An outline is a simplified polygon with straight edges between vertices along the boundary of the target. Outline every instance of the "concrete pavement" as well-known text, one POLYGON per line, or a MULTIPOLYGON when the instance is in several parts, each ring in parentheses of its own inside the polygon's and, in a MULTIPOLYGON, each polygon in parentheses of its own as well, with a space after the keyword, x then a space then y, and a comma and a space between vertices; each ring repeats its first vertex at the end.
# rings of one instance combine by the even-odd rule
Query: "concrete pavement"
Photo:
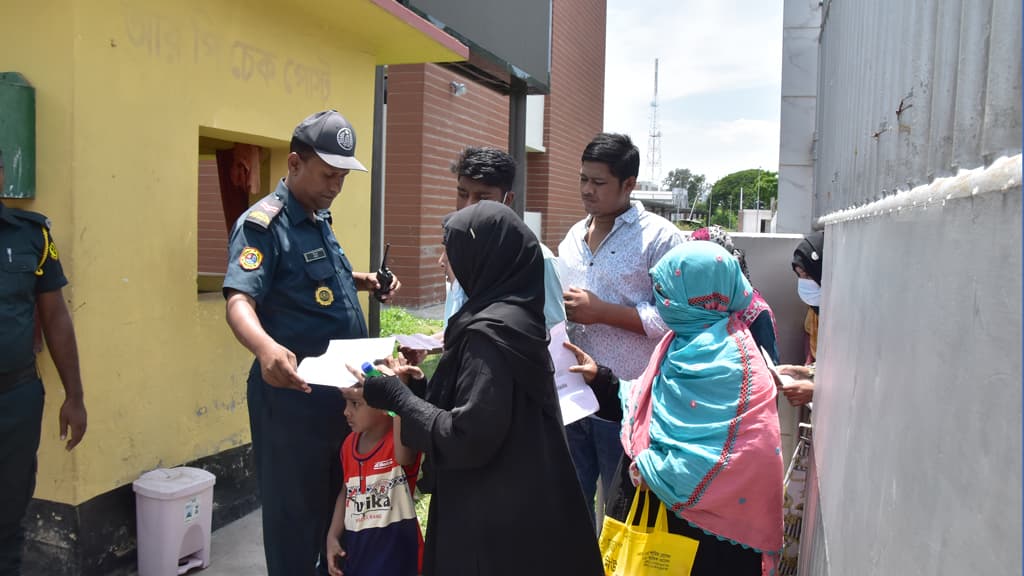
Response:
POLYGON ((261 508, 215 531, 211 538, 211 555, 210 566, 205 570, 188 573, 204 576, 221 576, 266 575, 266 568, 263 545, 261 508))
MULTIPOLYGON (((210 554, 210 566, 204 570, 196 569, 191 570, 186 574, 198 576, 254 576, 267 574, 263 546, 261 508, 249 514, 214 531, 211 537, 210 554)), ((137 576, 137 572, 132 572, 131 576, 137 576)))

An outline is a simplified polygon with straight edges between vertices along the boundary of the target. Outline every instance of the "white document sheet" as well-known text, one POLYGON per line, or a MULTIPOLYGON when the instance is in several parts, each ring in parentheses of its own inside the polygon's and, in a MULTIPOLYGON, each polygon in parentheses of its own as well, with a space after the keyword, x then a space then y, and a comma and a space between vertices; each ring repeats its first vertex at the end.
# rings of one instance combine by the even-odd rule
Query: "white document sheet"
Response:
POLYGON ((440 351, 443 347, 442 341, 429 335, 421 334, 413 334, 411 335, 396 335, 397 342, 402 347, 406 347, 413 350, 422 350, 430 352, 440 351))
POLYGON ((566 265, 565 261, 560 258, 556 258, 556 267, 563 292, 567 292, 570 287, 579 286, 579 281, 576 274, 566 265))
POLYGON ((326 352, 322 356, 305 358, 298 366, 298 373, 307 383, 345 388, 357 384, 357 379, 345 368, 347 364, 359 369, 364 362, 371 362, 392 356, 395 343, 395 337, 380 338, 331 340, 326 352))
POLYGON ((762 346, 760 350, 768 368, 776 381, 776 385, 780 387, 794 381, 794 378, 788 375, 782 374, 779 373, 771 358, 771 355, 762 346))
POLYGON ((569 372, 568 368, 578 364, 575 355, 563 346, 564 342, 568 341, 564 321, 551 328, 549 350, 555 369, 554 378, 563 418, 563 424, 567 425, 581 419, 598 411, 599 405, 596 396, 580 374, 569 372))

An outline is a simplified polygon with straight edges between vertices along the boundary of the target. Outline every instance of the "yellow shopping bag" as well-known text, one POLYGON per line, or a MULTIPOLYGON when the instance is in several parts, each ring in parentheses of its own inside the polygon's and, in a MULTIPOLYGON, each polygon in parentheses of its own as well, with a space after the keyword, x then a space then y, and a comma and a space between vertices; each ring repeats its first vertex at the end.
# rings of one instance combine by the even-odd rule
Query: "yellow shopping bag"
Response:
POLYGON ((600 539, 600 545, 606 576, 690 576, 698 546, 698 541, 684 536, 669 533, 667 529, 667 511, 665 506, 659 502, 654 528, 648 528, 648 517, 649 503, 646 490, 636 490, 625 524, 609 516, 605 516, 600 539), (639 525, 633 525, 638 504, 642 497, 644 502, 639 525))

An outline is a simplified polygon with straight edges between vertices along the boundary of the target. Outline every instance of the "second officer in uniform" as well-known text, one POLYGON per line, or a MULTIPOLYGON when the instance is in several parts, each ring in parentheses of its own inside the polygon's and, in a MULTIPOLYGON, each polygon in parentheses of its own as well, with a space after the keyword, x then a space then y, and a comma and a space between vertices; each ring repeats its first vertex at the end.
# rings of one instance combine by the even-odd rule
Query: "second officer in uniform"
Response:
MULTIPOLYGON (((40 214, 7 207, 0 200, 0 576, 20 574, 24 532, 22 521, 34 491, 36 476, 36 454, 40 441, 45 392, 38 373, 33 334, 38 310, 38 321, 64 389, 65 398, 58 415, 61 440, 67 439, 66 449, 70 451, 81 442, 87 428, 87 415, 84 403, 76 340, 72 319, 61 289, 67 284, 47 218, 40 214)), ((0 153, 0 191, 4 188, 3 157, 0 153)))

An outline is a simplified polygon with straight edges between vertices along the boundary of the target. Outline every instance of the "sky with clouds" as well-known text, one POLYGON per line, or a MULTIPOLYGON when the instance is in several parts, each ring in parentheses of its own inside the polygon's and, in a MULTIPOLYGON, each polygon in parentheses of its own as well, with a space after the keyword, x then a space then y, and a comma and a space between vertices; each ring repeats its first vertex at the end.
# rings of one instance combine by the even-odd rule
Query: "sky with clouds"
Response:
POLYGON ((757 167, 778 171, 783 1, 779 0, 607 0, 607 23, 604 130, 629 134, 642 153, 640 180, 650 180, 647 155, 651 103, 654 87, 654 59, 659 58, 658 112, 661 131, 661 178, 674 168, 689 168, 693 173, 704 174, 711 183, 731 172, 757 167))

